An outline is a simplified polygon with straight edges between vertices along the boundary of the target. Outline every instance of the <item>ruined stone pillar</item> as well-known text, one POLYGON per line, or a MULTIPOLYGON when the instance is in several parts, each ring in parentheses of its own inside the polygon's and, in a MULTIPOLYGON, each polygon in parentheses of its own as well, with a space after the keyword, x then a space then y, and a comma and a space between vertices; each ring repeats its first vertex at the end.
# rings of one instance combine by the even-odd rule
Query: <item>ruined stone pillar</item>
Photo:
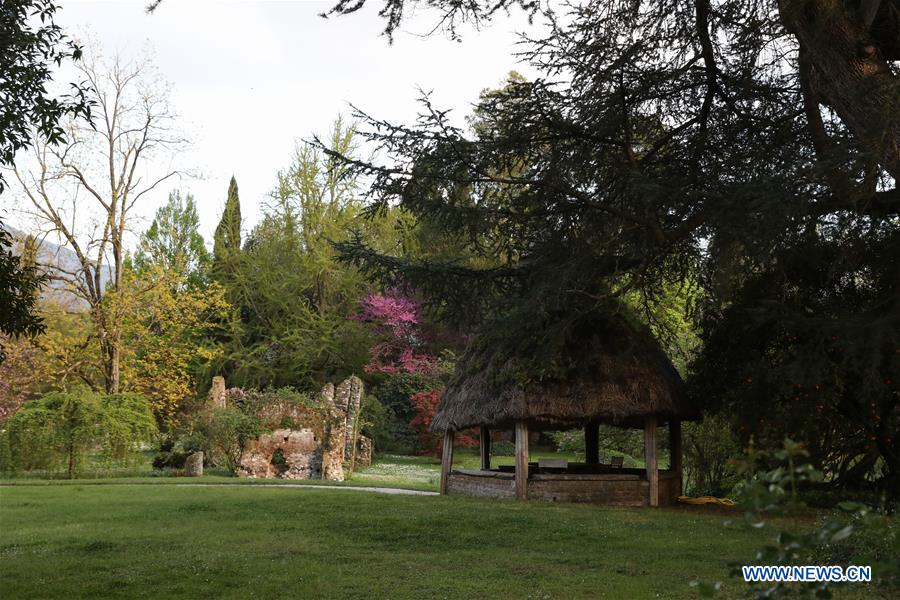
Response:
POLYGON ((225 381, 223 376, 215 376, 212 380, 212 386, 209 393, 209 404, 215 408, 225 408, 225 381))
POLYGON ((357 438, 356 450, 354 464, 355 468, 363 469, 369 467, 371 464, 373 456, 373 440, 363 435, 358 435, 357 438))
POLYGON ((334 386, 329 383, 324 386, 320 395, 320 399, 327 415, 324 430, 324 436, 322 452, 321 478, 327 480, 344 481, 343 463, 345 443, 345 432, 346 408, 342 409, 341 405, 346 406, 349 399, 349 385, 344 389, 343 383, 335 390, 334 386))
POLYGON ((351 382, 349 378, 340 383, 335 389, 334 394, 334 405, 336 409, 345 415, 347 413, 350 400, 351 386, 351 382))
POLYGON ((190 477, 197 477, 203 475, 203 467, 204 453, 201 451, 190 454, 186 459, 184 469, 185 476, 190 477))
POLYGON ((361 405, 361 399, 363 391, 363 383, 357 376, 352 376, 340 385, 348 384, 349 391, 345 422, 345 436, 344 467, 352 472, 355 467, 356 460, 357 440, 359 432, 359 416, 361 405))

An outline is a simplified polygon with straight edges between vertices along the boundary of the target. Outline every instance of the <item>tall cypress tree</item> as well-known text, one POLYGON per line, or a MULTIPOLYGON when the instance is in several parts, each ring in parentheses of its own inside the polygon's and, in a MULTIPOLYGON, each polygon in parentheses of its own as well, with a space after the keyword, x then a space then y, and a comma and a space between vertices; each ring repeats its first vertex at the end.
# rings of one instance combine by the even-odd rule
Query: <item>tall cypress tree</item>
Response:
POLYGON ((220 281, 229 271, 233 270, 234 259, 241 249, 241 221, 240 202, 236 180, 233 176, 230 181, 226 203, 221 218, 214 235, 213 264, 213 273, 220 281))

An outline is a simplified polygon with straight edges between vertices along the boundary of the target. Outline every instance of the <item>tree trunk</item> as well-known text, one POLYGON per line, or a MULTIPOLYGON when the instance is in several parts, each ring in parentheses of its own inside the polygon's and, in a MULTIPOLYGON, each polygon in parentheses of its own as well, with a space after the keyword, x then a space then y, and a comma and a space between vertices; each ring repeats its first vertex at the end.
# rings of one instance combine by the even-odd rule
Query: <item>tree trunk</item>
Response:
POLYGON ((114 394, 119 392, 120 382, 120 350, 121 338, 120 334, 107 331, 103 325, 98 325, 100 332, 100 338, 101 354, 103 362, 104 390, 107 394, 114 394))
POLYGON ((896 421, 890 417, 897 408, 897 403, 885 399, 875 433, 876 446, 885 466, 886 488, 892 492, 895 496, 900 495, 900 451, 898 451, 898 434, 896 430, 896 421))
POLYGON ((645 417, 644 431, 645 461, 646 478, 648 482, 648 506, 659 506, 659 480, 657 458, 657 420, 655 415, 645 417))
POLYGON ((528 424, 524 421, 517 421, 515 425, 515 445, 516 449, 515 478, 515 484, 516 498, 520 500, 526 500, 528 497, 529 453, 528 424))
POLYGON ((110 381, 108 393, 113 394, 119 393, 120 385, 120 358, 121 334, 115 333, 113 338, 110 355, 110 381))
POLYGON ((896 180, 900 181, 900 83, 869 33, 863 29, 855 15, 849 14, 840 0, 779 0, 779 12, 784 26, 796 36, 815 73, 814 82, 817 92, 836 113, 852 133, 863 150, 871 152, 885 170, 896 180))
POLYGON ((491 440, 489 427, 484 426, 480 426, 480 469, 486 471, 490 470, 491 454, 491 440))
POLYGON ((75 470, 75 447, 74 443, 70 441, 68 448, 68 467, 67 471, 68 475, 68 479, 73 479, 75 470))
POLYGON ((444 434, 442 449, 442 458, 441 469, 440 486, 439 490, 441 495, 447 495, 449 476, 452 469, 453 459, 454 431, 447 429, 444 434))

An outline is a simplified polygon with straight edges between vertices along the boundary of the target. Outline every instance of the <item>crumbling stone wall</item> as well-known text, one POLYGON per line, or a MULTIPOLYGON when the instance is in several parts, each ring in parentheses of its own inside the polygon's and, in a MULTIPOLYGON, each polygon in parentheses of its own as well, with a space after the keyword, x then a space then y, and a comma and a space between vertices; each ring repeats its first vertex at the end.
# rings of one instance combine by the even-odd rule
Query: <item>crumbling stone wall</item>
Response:
POLYGON ((351 376, 336 387, 329 383, 321 390, 317 407, 312 409, 287 403, 270 405, 262 408, 259 415, 265 426, 272 427, 286 417, 301 425, 294 429, 279 428, 248 442, 236 469, 237 476, 267 478, 344 480, 345 472, 354 469, 354 461, 367 466, 371 461, 371 440, 358 435, 360 405, 364 386, 359 378, 351 376))
MULTIPOLYGON (((321 441, 311 429, 292 430, 280 429, 251 440, 242 455, 238 470, 238 476, 261 478, 312 479, 321 478, 321 441), (280 449, 280 460, 273 460, 280 449)), ((343 480, 343 473, 337 480, 343 480)))

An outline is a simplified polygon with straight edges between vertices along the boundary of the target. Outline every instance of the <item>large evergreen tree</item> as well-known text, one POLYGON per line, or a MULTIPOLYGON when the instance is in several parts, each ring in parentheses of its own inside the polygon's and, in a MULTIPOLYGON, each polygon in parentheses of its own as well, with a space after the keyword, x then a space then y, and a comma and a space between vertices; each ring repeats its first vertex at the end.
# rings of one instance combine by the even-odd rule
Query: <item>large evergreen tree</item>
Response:
MULTIPOLYGON (((423 99, 423 114, 413 126, 389 124, 360 112, 364 134, 379 151, 368 163, 344 157, 354 174, 368 177, 372 212, 396 205, 460 240, 458 255, 416 260, 370 248, 363 235, 340 245, 344 257, 379 279, 416 285, 436 313, 476 329, 508 327, 510 337, 520 332, 515 323, 549 322, 542 344, 564 339, 582 314, 610 310, 618 297, 638 295, 644 316, 652 320, 664 291, 693 274, 702 274, 707 359, 698 363, 697 387, 710 407, 741 405, 743 434, 790 435, 814 447, 827 429, 826 449, 815 457, 835 481, 874 481, 900 494, 900 355, 896 354, 900 329, 900 197, 896 185, 900 128, 899 1, 838 2, 831 0, 648 2, 613 0, 601 4, 572 2, 544 15, 550 32, 524 53, 540 76, 482 96, 475 128, 456 128, 447 113, 423 99), (808 401, 796 390, 812 387, 817 399, 808 401), (747 412, 779 418, 755 420, 747 412)), ((451 27, 461 19, 483 20, 514 4, 536 12, 540 4, 521 0, 478 2, 434 1, 451 27)), ((383 13, 392 32, 413 0, 385 0, 383 13)), ((339 2, 336 12, 352 12, 365 2, 339 2)))
POLYGON ((199 219, 194 198, 189 193, 184 199, 177 190, 170 193, 166 205, 159 208, 149 228, 141 237, 139 248, 135 256, 135 266, 140 270, 157 266, 166 271, 172 272, 176 279, 195 286, 201 284, 205 277, 209 259, 202 235, 199 232, 199 219))

